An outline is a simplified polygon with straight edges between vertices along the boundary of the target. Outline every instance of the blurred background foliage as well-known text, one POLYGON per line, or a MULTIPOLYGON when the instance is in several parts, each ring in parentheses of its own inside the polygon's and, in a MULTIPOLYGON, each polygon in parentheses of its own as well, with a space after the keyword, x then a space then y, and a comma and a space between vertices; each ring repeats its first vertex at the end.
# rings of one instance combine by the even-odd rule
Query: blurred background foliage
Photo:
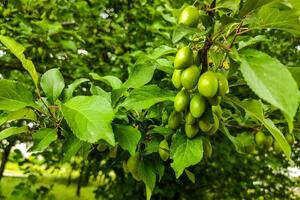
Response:
MULTIPOLYGON (((137 59, 143 59, 143 55, 162 45, 174 46, 171 39, 173 29, 176 22, 175 18, 176 10, 184 4, 192 4, 194 1, 142 0, 34 0, 0 0, 0 34, 14 38, 26 47, 25 55, 32 60, 40 74, 51 68, 60 68, 67 83, 77 78, 86 77, 91 71, 103 75, 115 75, 124 81, 128 77, 128 73, 137 59)), ((121 161, 114 158, 113 149, 108 149, 101 153, 95 149, 91 150, 82 149, 78 155, 67 162, 62 162, 64 155, 64 144, 55 141, 44 153, 37 153, 26 156, 17 148, 11 148, 27 142, 27 138, 14 138, 10 141, 2 142, 0 146, 3 157, 9 146, 10 156, 8 161, 12 171, 20 171, 30 176, 26 178, 19 178, 14 183, 13 178, 4 177, 1 181, 1 188, 2 198, 21 199, 58 199, 67 198, 69 188, 73 188, 72 195, 79 195, 82 187, 81 199, 145 199, 144 186, 141 182, 134 181, 131 176, 123 172, 121 161)), ((179 180, 175 179, 173 170, 166 169, 166 173, 153 192, 153 199, 285 199, 299 199, 299 180, 290 176, 288 169, 289 164, 281 154, 260 150, 255 154, 242 155, 237 153, 230 141, 224 142, 227 138, 214 137, 214 143, 213 156, 192 170, 196 175, 194 185, 187 176, 182 176, 179 180)), ((278 59, 289 67, 299 66, 300 53, 300 40, 285 32, 276 30, 267 30, 263 32, 250 32, 250 36, 255 36, 263 33, 267 37, 265 42, 257 44, 256 49, 262 49, 278 59)), ((19 80, 30 85, 31 81, 21 66, 20 62, 0 45, 0 75, 5 78, 19 80)), ((293 156, 295 167, 299 166, 299 143, 293 146, 294 151, 293 156)), ((232 91, 240 96, 250 91, 232 91)), ((233 134, 248 130, 232 129, 233 134)), ((161 75, 157 74, 156 80, 160 80, 161 75)), ((27 147, 32 144, 27 143, 27 147)))

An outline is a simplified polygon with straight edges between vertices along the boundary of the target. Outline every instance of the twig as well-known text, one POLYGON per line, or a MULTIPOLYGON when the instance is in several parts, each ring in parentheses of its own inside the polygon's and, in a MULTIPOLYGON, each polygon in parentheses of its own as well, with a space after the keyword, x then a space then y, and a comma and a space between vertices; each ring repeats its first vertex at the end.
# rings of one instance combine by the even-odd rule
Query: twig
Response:
MULTIPOLYGON (((211 33, 210 35, 206 37, 204 44, 204 47, 198 52, 202 54, 199 55, 202 57, 202 67, 201 74, 207 71, 208 69, 208 61, 207 57, 208 51, 212 45, 213 43, 210 37, 211 37, 211 33)), ((208 15, 212 18, 214 17, 214 13, 215 13, 213 8, 215 8, 216 4, 216 0, 213 0, 213 1, 209 7, 209 9, 207 11, 208 15)))
POLYGON ((221 68, 223 65, 228 56, 229 52, 228 50, 229 50, 233 47, 234 43, 243 24, 243 21, 241 21, 237 27, 235 34, 229 46, 228 47, 227 49, 226 47, 227 53, 226 51, 225 55, 222 60, 219 66, 221 68))

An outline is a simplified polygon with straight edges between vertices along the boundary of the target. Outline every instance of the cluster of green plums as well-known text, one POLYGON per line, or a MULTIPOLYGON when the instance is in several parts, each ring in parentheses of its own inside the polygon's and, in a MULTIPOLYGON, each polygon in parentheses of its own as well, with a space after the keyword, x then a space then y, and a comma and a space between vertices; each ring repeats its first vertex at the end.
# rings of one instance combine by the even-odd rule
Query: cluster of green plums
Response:
POLYGON ((194 53, 190 47, 184 46, 178 50, 174 60, 174 71, 172 77, 172 82, 175 88, 180 89, 180 90, 175 97, 174 102, 174 112, 172 112, 169 118, 168 123, 169 128, 174 129, 179 129, 184 121, 185 123, 185 132, 187 137, 192 138, 198 134, 201 131, 210 135, 214 134, 217 130, 219 126, 219 119, 221 116, 221 109, 219 105, 223 96, 229 91, 227 78, 222 73, 218 73, 211 71, 207 71, 202 74, 201 73, 200 59, 198 53, 194 53), (183 114, 185 118, 183 121, 183 114))
MULTIPOLYGON (((263 132, 262 131, 258 131, 255 135, 255 139, 256 145, 260 148, 265 150, 269 150, 272 146, 272 149, 276 152, 280 152, 281 150, 281 148, 276 140, 274 140, 273 136, 269 135, 267 135, 263 132)), ((285 134, 286 141, 291 145, 293 145, 295 141, 293 134, 289 133, 285 134)))

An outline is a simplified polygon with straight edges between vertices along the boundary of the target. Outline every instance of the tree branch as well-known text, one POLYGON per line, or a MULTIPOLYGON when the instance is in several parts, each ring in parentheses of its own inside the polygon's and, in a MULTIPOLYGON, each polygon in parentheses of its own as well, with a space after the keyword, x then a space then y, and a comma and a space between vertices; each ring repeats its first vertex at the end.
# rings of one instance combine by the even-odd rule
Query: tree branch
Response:
MULTIPOLYGON (((208 69, 208 58, 207 60, 208 51, 212 45, 213 44, 211 38, 210 38, 212 34, 210 34, 206 37, 203 48, 199 51, 200 55, 202 58, 202 67, 201 74, 207 71, 208 69)), ((216 0, 213 0, 213 1, 209 7, 208 11, 207 9, 207 14, 212 18, 214 17, 215 11, 214 9, 216 5, 216 0)), ((214 25, 215 24, 211 25, 214 26, 214 25)))

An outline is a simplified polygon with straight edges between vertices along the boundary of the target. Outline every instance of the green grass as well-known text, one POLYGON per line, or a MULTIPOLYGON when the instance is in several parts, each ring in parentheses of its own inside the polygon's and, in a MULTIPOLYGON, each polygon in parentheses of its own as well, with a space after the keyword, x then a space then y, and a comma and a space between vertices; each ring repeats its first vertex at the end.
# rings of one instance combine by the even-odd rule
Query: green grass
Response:
MULTIPOLYGON (((55 195, 57 199, 62 200, 66 199, 79 200, 87 200, 94 199, 94 195, 93 191, 95 188, 95 186, 91 185, 84 187, 81 188, 81 196, 79 197, 76 196, 76 184, 73 183, 68 186, 64 183, 62 181, 58 181, 53 178, 41 177, 40 177, 36 185, 37 186, 41 186, 41 185, 49 187, 53 184, 53 188, 50 192, 55 195)), ((26 181, 26 178, 4 177, 1 181, 0 186, 2 193, 4 196, 9 198, 11 193, 16 185, 23 181, 26 181)))

